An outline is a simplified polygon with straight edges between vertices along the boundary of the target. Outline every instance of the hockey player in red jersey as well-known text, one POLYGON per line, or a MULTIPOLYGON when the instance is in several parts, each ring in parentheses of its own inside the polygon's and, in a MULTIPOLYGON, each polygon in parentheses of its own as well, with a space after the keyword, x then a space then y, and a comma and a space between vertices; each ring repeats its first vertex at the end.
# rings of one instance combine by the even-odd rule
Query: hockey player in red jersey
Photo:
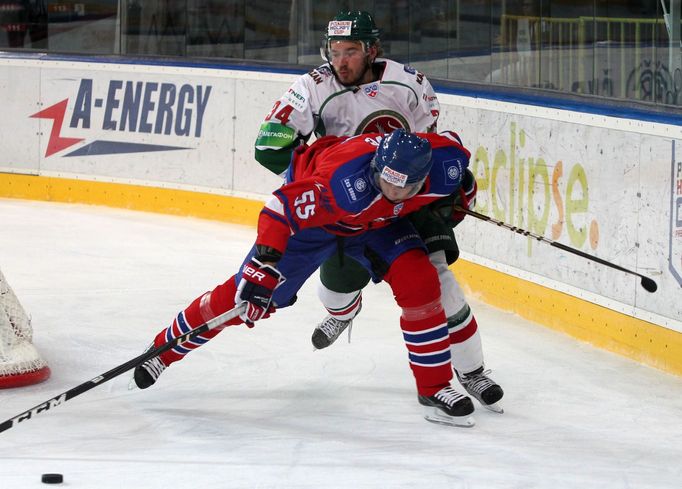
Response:
MULTIPOLYGON (((325 63, 296 79, 264 118, 255 145, 255 158, 262 165, 277 174, 284 174, 289 165, 293 151, 313 134, 317 138, 327 135, 347 136, 376 132, 386 133, 398 128, 413 132, 436 132, 440 109, 437 95, 427 77, 415 69, 384 57, 378 28, 371 13, 362 11, 341 11, 328 23, 321 52, 325 63)), ((458 259, 459 250, 453 228, 458 222, 451 219, 453 200, 448 198, 410 214, 409 219, 426 245, 430 260, 438 272, 442 303, 446 313, 450 335, 453 368, 463 388, 485 407, 497 412, 503 412, 497 404, 503 396, 503 390, 488 374, 485 365, 482 337, 475 315, 449 266, 458 259)), ((371 280, 369 273, 351 257, 336 253, 319 267, 318 295, 327 312, 312 332, 311 341, 316 349, 328 348, 347 330, 349 342, 353 322, 363 307, 362 290, 371 280)), ((472 194, 476 191, 475 180, 469 179, 467 188, 472 194)))
MULTIPOLYGON (((366 134, 350 138, 323 137, 309 147, 297 149, 286 175, 285 184, 275 192, 260 214, 256 242, 239 272, 221 285, 197 298, 177 316, 172 325, 155 336, 154 345, 158 346, 243 303, 247 305, 244 314, 222 326, 244 323, 251 326, 277 309, 291 305, 298 290, 321 263, 335 253, 342 252, 356 260, 369 271, 373 281, 389 283, 401 312, 400 323, 417 387, 419 402, 426 407, 428 420, 457 425, 472 426, 474 406, 471 399, 449 387, 452 376, 450 342, 446 318, 441 301, 437 271, 429 261, 425 246, 409 220, 403 217, 445 196, 457 194, 466 201, 461 182, 471 175, 468 170, 469 154, 454 133, 416 134, 399 129, 388 135, 366 134)), ((223 328, 217 328, 177 346, 135 369, 134 380, 140 389, 153 385, 164 369, 216 335, 223 328)))

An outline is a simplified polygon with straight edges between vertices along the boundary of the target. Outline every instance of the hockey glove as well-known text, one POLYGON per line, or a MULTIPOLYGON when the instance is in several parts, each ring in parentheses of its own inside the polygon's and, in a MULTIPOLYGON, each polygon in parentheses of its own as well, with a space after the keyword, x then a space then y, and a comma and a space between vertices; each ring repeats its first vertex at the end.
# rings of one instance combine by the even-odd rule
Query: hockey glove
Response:
POLYGON ((254 322, 260 319, 268 317, 270 313, 274 311, 274 307, 272 304, 272 295, 274 291, 285 279, 281 273, 273 266, 264 264, 255 258, 251 258, 251 260, 244 266, 241 279, 238 285, 235 297, 235 304, 239 305, 246 302, 247 306, 246 311, 239 316, 251 328, 254 322))
MULTIPOLYGON (((477 184, 473 173, 467 168, 463 177, 459 191, 459 193, 454 202, 455 205, 468 210, 473 210, 475 205, 477 190, 477 184)), ((464 212, 459 212, 454 208, 452 218, 456 225, 463 220, 466 215, 464 212)))

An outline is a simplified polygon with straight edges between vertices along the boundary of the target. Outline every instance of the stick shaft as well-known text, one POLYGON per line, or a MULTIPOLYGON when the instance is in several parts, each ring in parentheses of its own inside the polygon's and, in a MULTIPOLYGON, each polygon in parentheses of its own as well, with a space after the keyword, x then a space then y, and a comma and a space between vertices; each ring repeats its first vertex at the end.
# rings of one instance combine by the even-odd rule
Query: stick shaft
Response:
POLYGON ((138 356, 96 377, 68 390, 5 421, 0 424, 0 433, 12 428, 17 424, 32 419, 35 415, 43 413, 68 401, 81 394, 118 376, 171 349, 177 345, 191 339, 219 326, 241 314, 245 310, 245 305, 240 305, 204 323, 200 326, 138 356))
POLYGON ((552 240, 532 232, 506 223, 469 209, 465 209, 459 206, 455 206, 457 211, 497 225, 503 227, 519 234, 533 238, 538 241, 544 242, 552 246, 611 268, 640 277, 647 280, 651 279, 641 274, 582 251, 552 240))

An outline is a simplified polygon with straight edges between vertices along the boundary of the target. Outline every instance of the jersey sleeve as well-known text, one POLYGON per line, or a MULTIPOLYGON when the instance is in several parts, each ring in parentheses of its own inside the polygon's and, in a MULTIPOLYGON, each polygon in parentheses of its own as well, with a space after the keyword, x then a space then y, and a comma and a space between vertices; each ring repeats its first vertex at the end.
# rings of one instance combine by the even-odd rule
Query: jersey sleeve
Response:
POLYGON ((422 73, 418 72, 416 74, 417 87, 421 90, 417 92, 420 97, 414 110, 415 126, 415 132, 426 132, 431 133, 437 131, 437 123, 440 112, 440 105, 434 90, 428 79, 422 73))
POLYGON ((255 244, 271 247, 283 253, 290 236, 305 228, 318 227, 335 222, 345 214, 335 203, 328 180, 317 177, 312 177, 290 183, 283 186, 275 192, 260 213, 258 224, 258 235, 255 244))
POLYGON ((414 93, 414 97, 409 104, 409 110, 411 111, 414 125, 412 131, 422 133, 433 133, 437 132, 437 123, 440 113, 440 105, 435 92, 430 82, 424 74, 409 65, 401 65, 391 61, 387 61, 392 70, 392 75, 397 82, 401 82, 410 88, 414 93))
POLYGON ((469 169, 470 151, 464 147, 458 134, 452 131, 445 131, 438 134, 425 134, 426 138, 432 143, 432 149, 433 165, 430 174, 430 192, 441 195, 442 197, 430 203, 427 207, 432 215, 437 216, 448 225, 453 227, 460 222, 453 219, 454 206, 459 198, 459 190, 466 175, 470 174, 474 178, 469 169))
POLYGON ((262 165, 274 173, 282 174, 289 165, 293 151, 298 145, 307 140, 314 127, 314 116, 310 96, 309 83, 312 79, 310 74, 306 74, 297 79, 274 105, 272 109, 261 124, 255 144, 255 158, 262 165))

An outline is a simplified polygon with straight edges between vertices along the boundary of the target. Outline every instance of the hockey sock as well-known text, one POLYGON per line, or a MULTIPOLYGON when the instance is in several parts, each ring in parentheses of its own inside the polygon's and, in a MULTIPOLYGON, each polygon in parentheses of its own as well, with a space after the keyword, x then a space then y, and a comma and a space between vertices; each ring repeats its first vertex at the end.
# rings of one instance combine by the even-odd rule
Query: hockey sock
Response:
POLYGON ((481 340, 476 320, 469 306, 465 305, 458 313, 448 318, 448 326, 453 367, 460 373, 467 373, 475 370, 483 365, 483 356, 481 340))
MULTIPOLYGON (((155 338, 154 343, 157 347, 176 337, 200 326, 206 322, 235 307, 234 298, 236 291, 235 275, 224 283, 218 286, 214 290, 207 292, 194 300, 187 308, 180 312, 169 327, 159 332, 155 338)), ((218 334, 226 326, 242 323, 238 316, 221 326, 208 331, 188 341, 181 343, 170 350, 160 355, 161 360, 167 366, 183 358, 186 354, 207 342, 218 334)))
POLYGON ((359 313, 362 303, 362 292, 358 291, 347 293, 334 292, 320 283, 318 286, 318 296, 330 315, 341 320, 351 320, 359 313))
POLYGON ((407 349, 411 368, 415 377, 419 395, 432 396, 442 388, 448 385, 452 377, 450 343, 445 315, 440 298, 440 289, 438 285, 438 275, 425 254, 420 250, 409 250, 394 261, 384 279, 391 286, 397 303, 402 309, 400 323, 407 349), (415 270, 420 271, 415 275, 415 270))

